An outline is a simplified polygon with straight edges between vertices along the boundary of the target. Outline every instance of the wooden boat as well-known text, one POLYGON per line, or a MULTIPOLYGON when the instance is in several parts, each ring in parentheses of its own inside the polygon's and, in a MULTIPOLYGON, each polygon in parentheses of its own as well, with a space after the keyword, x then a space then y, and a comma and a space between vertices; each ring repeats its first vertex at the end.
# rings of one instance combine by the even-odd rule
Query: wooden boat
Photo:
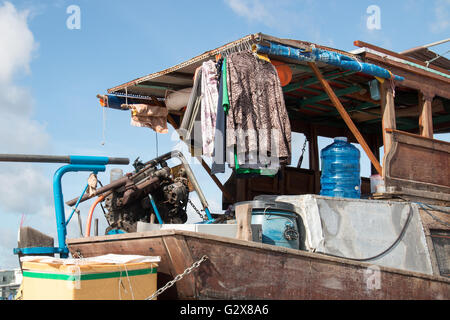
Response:
MULTIPOLYGON (((223 193, 223 209, 238 202, 252 200, 259 195, 289 195, 318 194, 320 190, 318 136, 328 137, 345 136, 352 142, 360 144, 371 161, 373 174, 380 174, 384 180, 385 191, 371 194, 369 178, 362 178, 361 194, 372 199, 397 199, 449 207, 450 201, 450 143, 434 139, 433 134, 450 132, 450 76, 448 69, 450 62, 444 58, 428 63, 417 58, 418 50, 401 55, 360 41, 354 43, 362 49, 357 52, 349 53, 301 41, 275 38, 264 34, 254 34, 210 51, 176 66, 120 85, 108 90, 109 94, 122 96, 129 95, 151 97, 156 104, 163 106, 166 91, 192 87, 194 72, 203 62, 241 47, 271 43, 308 50, 314 48, 336 52, 356 61, 365 61, 387 69, 398 77, 380 83, 380 99, 374 99, 366 86, 375 77, 356 71, 349 72, 322 62, 313 63, 296 61, 288 57, 268 56, 290 66, 293 71, 292 83, 283 88, 293 132, 304 134, 308 141, 309 168, 283 167, 281 178, 266 177, 242 179, 233 174, 223 185, 202 159, 202 165, 223 193), (380 149, 384 145, 384 157, 380 162, 380 149)), ((430 274, 372 264, 323 254, 201 233, 177 230, 164 230, 68 239, 67 244, 71 254, 87 257, 110 253, 152 255, 162 256, 157 278, 159 288, 187 270, 196 262, 200 264, 160 295, 159 299, 450 299, 448 251, 442 250, 448 242, 450 229, 449 214, 426 210, 419 210, 432 268, 430 274)), ((183 111, 169 111, 168 121, 176 129, 180 127, 183 111)))
POLYGON ((441 276, 424 274, 383 267, 376 270, 379 274, 380 286, 371 285, 373 265, 325 255, 259 243, 179 230, 163 230, 146 232, 73 239, 67 242, 72 254, 80 254, 84 257, 94 256, 109 253, 121 253, 162 256, 158 271, 158 289, 206 255, 208 258, 199 267, 179 281, 171 288, 161 294, 157 299, 279 299, 283 300, 318 299, 356 299, 450 299, 450 279, 441 276))
MULTIPOLYGON (((163 106, 165 90, 192 86, 192 76, 202 62, 221 54, 252 45, 278 45, 309 50, 318 49, 345 55, 348 59, 363 61, 385 68, 397 76, 380 84, 380 100, 376 100, 364 86, 375 77, 356 72, 344 72, 337 66, 318 61, 314 63, 300 62, 289 57, 269 53, 269 58, 283 62, 291 66, 293 74, 291 83, 283 89, 293 132, 303 133, 309 142, 309 169, 283 167, 280 180, 266 177, 242 179, 232 175, 224 185, 212 174, 207 164, 202 160, 203 166, 223 193, 223 208, 240 201, 253 200, 255 196, 267 194, 277 195, 319 194, 320 186, 318 136, 332 137, 345 136, 362 146, 372 165, 372 174, 379 173, 385 182, 385 191, 371 195, 369 178, 362 178, 361 194, 374 199, 396 199, 448 206, 450 202, 450 143, 434 139, 432 133, 446 133, 450 128, 448 104, 450 98, 449 61, 444 58, 429 64, 420 59, 420 52, 430 53, 427 48, 420 48, 400 54, 359 41, 354 44, 361 48, 351 53, 295 40, 281 39, 259 33, 245 37, 170 68, 109 89, 110 94, 132 94, 152 97, 163 106), (384 146, 384 158, 380 163, 380 146, 384 146)), ((68 240, 69 251, 86 257, 107 253, 130 253, 161 256, 159 287, 180 274, 205 255, 209 258, 161 295, 160 299, 438 299, 450 299, 450 281, 448 277, 448 253, 436 249, 436 238, 447 242, 450 225, 447 213, 419 210, 433 269, 432 275, 398 268, 385 267, 338 257, 236 239, 179 230, 166 230, 75 239, 68 240), (379 283, 371 283, 378 276, 379 283)), ((175 129, 180 126, 183 112, 171 111, 168 120, 175 129)))

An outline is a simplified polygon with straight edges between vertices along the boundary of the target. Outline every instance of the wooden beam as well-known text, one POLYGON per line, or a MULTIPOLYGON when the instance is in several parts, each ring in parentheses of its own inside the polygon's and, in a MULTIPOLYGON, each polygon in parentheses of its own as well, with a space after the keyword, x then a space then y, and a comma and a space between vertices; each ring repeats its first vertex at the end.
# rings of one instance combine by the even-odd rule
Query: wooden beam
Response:
POLYGON ((432 102, 433 98, 431 95, 427 95, 422 92, 419 92, 419 113, 420 111, 419 120, 419 125, 420 135, 429 138, 433 138, 433 133, 432 102))
POLYGON ((310 186, 310 190, 313 190, 315 194, 320 194, 320 172, 319 155, 317 131, 315 125, 310 125, 309 132, 307 136, 308 140, 309 164, 309 169, 314 171, 314 176, 312 188, 310 186))
POLYGON ((414 63, 432 69, 445 73, 448 73, 448 71, 444 69, 434 65, 428 65, 424 62, 413 58, 406 55, 391 51, 362 41, 356 40, 358 41, 354 41, 354 45, 362 48, 365 47, 388 55, 414 63))
MULTIPOLYGON (((321 95, 310 97, 301 101, 301 106, 303 106, 307 105, 326 100, 330 99, 329 98, 327 94, 321 94, 321 95)), ((353 93, 361 91, 361 87, 359 86, 353 86, 346 88, 337 90, 334 92, 337 97, 345 95, 351 93, 353 93)))
POLYGON ((234 202, 234 198, 228 193, 223 185, 217 177, 213 174, 212 173, 210 168, 203 158, 199 158, 201 159, 201 163, 203 167, 207 172, 208 174, 216 184, 222 192, 224 196, 228 201, 233 202, 234 202))
POLYGON ((392 136, 386 133, 386 129, 396 129, 396 125, 395 106, 393 93, 392 88, 389 81, 385 80, 380 86, 381 100, 382 127, 383 143, 384 148, 383 167, 387 167, 385 161, 393 144, 393 140, 392 136))
MULTIPOLYGON (((375 119, 381 119, 381 110, 377 109, 374 109, 369 112, 364 112, 364 109, 360 114, 356 113, 351 115, 352 119, 357 122, 360 123, 375 119)), ((398 119, 404 117, 409 117, 418 118, 420 114, 420 108, 416 105, 400 109, 396 108, 395 113, 397 120, 397 122, 401 122, 398 119)), ((444 106, 441 99, 434 99, 432 102, 432 110, 433 114, 440 113, 445 111, 444 106)), ((349 109, 348 112, 355 111, 360 111, 355 109, 349 109)))
MULTIPOLYGON (((311 85, 319 83, 319 80, 315 77, 310 78, 312 79, 307 79, 307 80, 295 83, 290 84, 284 87, 283 88, 283 92, 288 92, 293 91, 299 88, 305 88, 311 85)), ((328 80, 332 80, 343 77, 351 75, 355 73, 354 71, 350 71, 342 72, 337 73, 333 71, 332 73, 326 74, 323 76, 328 80)))
POLYGON ((404 81, 399 82, 403 87, 412 88, 419 90, 424 89, 430 90, 437 95, 450 99, 450 92, 448 92, 448 86, 450 82, 450 79, 421 69, 404 64, 395 61, 383 59, 382 57, 367 52, 365 54, 366 62, 373 63, 381 67, 383 67, 389 70, 394 74, 404 77, 404 81))
POLYGON ((315 63, 308 62, 308 64, 312 69, 322 85, 328 95, 343 119, 355 137, 358 142, 366 153, 372 163, 376 169, 379 174, 382 175, 382 168, 378 160, 372 152, 361 134, 355 125, 336 95, 331 87, 327 81, 326 81, 315 63))
POLYGON ((252 233, 251 224, 252 212, 252 208, 251 204, 246 203, 244 204, 240 204, 235 207, 235 213, 237 225, 237 231, 236 238, 240 240, 252 241, 252 233))

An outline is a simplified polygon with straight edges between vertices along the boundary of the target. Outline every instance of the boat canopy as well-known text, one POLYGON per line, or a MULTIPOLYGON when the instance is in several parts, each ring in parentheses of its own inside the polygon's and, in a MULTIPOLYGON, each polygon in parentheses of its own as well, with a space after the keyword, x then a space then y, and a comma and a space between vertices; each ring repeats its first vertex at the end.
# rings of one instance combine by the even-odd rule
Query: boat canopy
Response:
MULTIPOLYGON (((334 127, 346 127, 344 123, 311 69, 308 65, 308 61, 314 61, 339 98, 348 113, 362 133, 380 133, 381 113, 380 100, 369 83, 377 77, 389 76, 394 77, 397 129, 417 134, 420 130, 418 118, 419 91, 423 91, 428 95, 433 95, 435 99, 433 106, 433 117, 434 133, 450 132, 450 61, 442 56, 427 65, 422 57, 429 57, 431 51, 427 49, 428 55, 418 56, 420 49, 404 54, 400 54, 359 41, 355 41, 355 45, 362 48, 352 52, 348 52, 304 41, 278 38, 263 34, 252 34, 204 53, 167 69, 150 74, 108 89, 109 94, 134 96, 165 98, 168 91, 176 91, 192 87, 195 70, 205 61, 215 59, 216 55, 247 49, 253 46, 264 48, 270 59, 285 62, 292 71, 292 81, 283 88, 290 117, 334 127), (313 59, 299 59, 291 55, 279 54, 281 49, 285 51, 291 49, 302 52, 304 57, 314 55, 313 59)), ((173 118, 178 118, 183 112, 171 111, 173 118)))
MULTIPOLYGON (((292 132, 303 133, 308 142, 309 154, 309 169, 302 171, 300 167, 282 169, 291 171, 283 181, 267 180, 266 187, 260 178, 254 185, 251 179, 236 179, 232 176, 225 186, 221 184, 203 161, 203 165, 227 198, 223 206, 236 201, 252 200, 255 195, 264 193, 301 194, 320 192, 320 168, 317 136, 327 137, 346 136, 349 142, 359 143, 371 162, 372 174, 381 174, 388 192, 392 194, 400 190, 406 195, 450 202, 450 183, 448 167, 450 160, 450 143, 435 139, 435 133, 450 133, 450 60, 431 52, 430 45, 407 50, 403 53, 398 53, 361 41, 354 41, 356 49, 349 52, 305 41, 278 38, 261 33, 252 34, 209 51, 167 69, 147 75, 108 89, 108 95, 120 98, 115 105, 119 110, 126 99, 150 99, 153 104, 164 107, 168 93, 188 90, 194 86, 194 73, 205 61, 218 59, 234 52, 250 50, 278 66, 288 67, 290 75, 282 88, 292 132), (300 186, 292 181, 301 181, 305 182, 300 186), (380 147, 384 147, 384 157, 380 153, 380 147)), ((185 108, 168 110, 167 120, 175 129, 179 128, 183 118, 185 108)), ((361 194, 370 194, 369 180, 362 179, 361 194)))

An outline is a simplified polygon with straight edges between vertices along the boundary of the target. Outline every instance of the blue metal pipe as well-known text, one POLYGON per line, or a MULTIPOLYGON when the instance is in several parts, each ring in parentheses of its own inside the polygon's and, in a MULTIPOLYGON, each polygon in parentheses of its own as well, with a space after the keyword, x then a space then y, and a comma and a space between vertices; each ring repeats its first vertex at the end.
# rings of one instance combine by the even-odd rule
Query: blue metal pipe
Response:
POLYGON ((89 184, 86 184, 86 186, 83 191, 81 195, 78 199, 78 201, 77 201, 75 206, 74 209, 73 209, 71 214, 67 220, 66 225, 67 226, 70 221, 80 202, 80 201, 86 192, 87 188, 88 188, 89 184))
POLYGON ((70 163, 71 164, 94 165, 104 165, 108 164, 110 160, 108 157, 91 156, 87 156, 69 155, 70 163))
POLYGON ((373 64, 358 61, 348 56, 336 52, 315 48, 311 48, 311 50, 306 51, 306 50, 269 42, 269 47, 258 44, 254 45, 255 50, 260 53, 273 55, 308 62, 313 62, 317 61, 336 66, 344 69, 362 73, 386 79, 392 79, 403 82, 404 78, 400 76, 394 75, 389 71, 383 68, 373 64))
POLYGON ((211 220, 211 222, 215 220, 212 218, 212 217, 208 207, 207 207, 205 208, 204 209, 204 210, 210 222, 211 220))
POLYGON ((155 202, 151 194, 149 194, 149 197, 154 211, 156 216, 159 223, 159 224, 163 224, 163 221, 160 215, 155 202))
MULTIPOLYGON (((59 168, 55 173, 53 179, 53 189, 55 209, 58 241, 58 247, 60 251, 60 258, 68 258, 68 251, 66 245, 66 235, 67 237, 66 222, 64 208, 64 203, 61 183, 62 177, 65 173, 70 172, 86 171, 95 173, 102 172, 106 170, 104 157, 85 157, 77 156, 73 159, 76 164, 70 164, 59 168), (82 164, 83 159, 89 164, 82 164)), ((106 164, 108 161, 106 157, 106 164)), ((72 162, 72 155, 71 160, 72 162)))

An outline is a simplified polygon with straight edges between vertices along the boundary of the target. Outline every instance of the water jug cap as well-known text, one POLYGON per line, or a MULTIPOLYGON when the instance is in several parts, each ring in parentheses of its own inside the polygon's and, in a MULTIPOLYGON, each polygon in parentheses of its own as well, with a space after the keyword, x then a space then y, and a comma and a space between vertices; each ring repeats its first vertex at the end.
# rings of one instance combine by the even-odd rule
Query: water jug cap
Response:
POLYGON ((335 136, 334 141, 340 141, 347 142, 347 137, 336 137, 335 136))

